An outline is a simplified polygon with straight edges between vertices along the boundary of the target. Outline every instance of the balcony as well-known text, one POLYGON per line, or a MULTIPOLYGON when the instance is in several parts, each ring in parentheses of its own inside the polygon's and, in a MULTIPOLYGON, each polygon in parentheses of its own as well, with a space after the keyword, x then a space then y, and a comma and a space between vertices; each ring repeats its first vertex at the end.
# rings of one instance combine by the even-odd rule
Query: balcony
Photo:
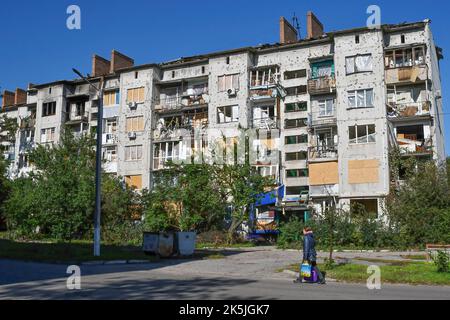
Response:
POLYGON ((404 118, 408 117, 421 116, 430 115, 431 103, 430 101, 426 101, 422 102, 409 102, 405 103, 387 102, 387 116, 390 118, 404 118))
POLYGON ((309 123, 310 127, 321 127, 325 126, 327 127, 332 126, 336 126, 337 123, 336 112, 335 108, 334 108, 328 112, 318 112, 310 114, 310 119, 309 123))
POLYGON ((310 79, 308 81, 308 91, 310 95, 318 95, 334 93, 336 90, 336 84, 335 77, 333 76, 323 76, 325 77, 321 77, 310 79))
POLYGON ((105 145, 112 145, 117 144, 117 139, 118 141, 117 135, 114 133, 104 133, 102 136, 102 144, 105 145))
POLYGON ((181 110, 185 108, 203 107, 209 103, 208 95, 208 88, 190 88, 181 94, 176 96, 167 96, 163 98, 156 102, 155 109, 156 112, 159 113, 171 112, 181 110))
POLYGON ((308 160, 309 162, 316 161, 336 160, 338 157, 338 149, 337 144, 333 145, 315 146, 308 148, 308 160))
POLYGON ((394 68, 386 69, 386 84, 397 84, 414 83, 426 81, 428 76, 428 71, 427 65, 422 64, 422 65, 403 66, 394 68))
POLYGON ((75 124, 86 123, 88 122, 88 113, 86 112, 81 113, 77 112, 70 112, 67 116, 66 124, 69 125, 75 124))
POLYGON ((31 139, 27 139, 26 141, 21 143, 19 147, 19 153, 26 153, 31 151, 35 146, 35 142, 32 140, 31 139))
POLYGON ((316 185, 312 186, 311 184, 309 191, 310 191, 310 196, 313 198, 320 198, 334 196, 338 196, 339 192, 339 184, 329 184, 327 185, 316 185))
POLYGON ((273 129, 278 129, 280 128, 279 121, 280 120, 275 117, 268 117, 264 118, 252 119, 252 127, 258 129, 264 129, 268 130, 273 129))
POLYGON ((413 155, 419 156, 422 155, 432 155, 433 149, 432 138, 430 137, 423 139, 418 138, 416 134, 397 134, 397 141, 398 145, 401 155, 406 155, 404 156, 413 155))
POLYGON ((178 140, 183 137, 188 136, 193 137, 197 132, 201 135, 205 134, 208 127, 208 122, 207 117, 205 118, 197 119, 193 121, 189 121, 185 123, 170 123, 158 122, 155 129, 153 131, 153 139, 158 140, 171 140, 175 139, 178 140))

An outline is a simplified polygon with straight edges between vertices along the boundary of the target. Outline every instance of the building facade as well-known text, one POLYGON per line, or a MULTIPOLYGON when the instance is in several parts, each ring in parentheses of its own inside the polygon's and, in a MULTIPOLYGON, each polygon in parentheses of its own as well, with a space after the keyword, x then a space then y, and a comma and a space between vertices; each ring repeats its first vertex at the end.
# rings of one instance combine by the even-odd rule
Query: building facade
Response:
MULTIPOLYGON (((262 175, 271 175, 278 181, 282 196, 276 204, 281 211, 304 216, 312 211, 319 212, 334 204, 345 207, 356 201, 376 212, 381 213, 383 200, 390 192, 389 152, 396 146, 404 157, 428 158, 440 162, 445 161, 443 111, 439 67, 442 51, 434 44, 429 21, 396 25, 384 25, 377 29, 362 28, 325 33, 322 25, 313 14, 308 13, 308 38, 298 40, 296 31, 284 18, 280 18, 280 43, 243 48, 196 56, 159 64, 134 65, 134 60, 114 50, 109 61, 94 54, 90 80, 98 86, 104 85, 102 145, 105 171, 122 177, 126 183, 140 189, 151 188, 155 177, 168 160, 200 161, 214 145, 230 146, 237 142, 243 129, 254 129, 256 137, 251 146, 257 153, 254 164, 262 175), (273 161, 267 161, 268 154, 273 161)), ((70 127, 77 135, 96 130, 99 99, 97 90, 80 80, 66 80, 37 85, 30 84, 26 91, 4 92, 1 113, 17 120, 19 127, 15 141, 4 142, 4 156, 11 161, 10 175, 15 178, 32 170, 26 154, 37 144, 58 143, 62 127, 70 127)))

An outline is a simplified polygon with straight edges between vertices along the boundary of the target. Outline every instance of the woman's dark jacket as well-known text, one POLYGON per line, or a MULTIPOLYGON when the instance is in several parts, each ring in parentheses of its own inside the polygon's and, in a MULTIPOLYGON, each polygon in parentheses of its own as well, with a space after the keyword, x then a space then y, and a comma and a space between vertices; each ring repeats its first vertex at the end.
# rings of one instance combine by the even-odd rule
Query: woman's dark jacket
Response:
POLYGON ((304 235, 303 248, 303 260, 307 261, 306 260, 311 262, 316 261, 316 257, 315 242, 314 236, 312 232, 311 232, 304 235))

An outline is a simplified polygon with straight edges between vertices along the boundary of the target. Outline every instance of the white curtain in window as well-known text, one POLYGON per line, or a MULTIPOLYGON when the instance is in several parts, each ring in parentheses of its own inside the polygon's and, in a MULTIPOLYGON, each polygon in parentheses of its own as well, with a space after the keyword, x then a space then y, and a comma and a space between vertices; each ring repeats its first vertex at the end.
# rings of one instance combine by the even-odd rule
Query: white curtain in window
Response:
POLYGON ((364 90, 359 90, 361 91, 357 91, 357 107, 365 107, 365 97, 364 90))
POLYGON ((348 92, 348 103, 349 107, 356 107, 356 100, 355 96, 356 92, 354 91, 350 92, 348 92))
POLYGON ((370 89, 366 90, 366 107, 374 106, 373 105, 373 89, 370 89))
POLYGON ((347 57, 346 60, 346 72, 347 74, 351 74, 355 72, 355 57, 347 57))
POLYGON ((362 55, 360 56, 356 56, 355 61, 355 67, 356 71, 371 71, 372 69, 372 56, 370 55, 362 55))
POLYGON ((332 70, 331 66, 322 66, 317 69, 317 77, 322 77, 331 76, 332 72, 332 70))

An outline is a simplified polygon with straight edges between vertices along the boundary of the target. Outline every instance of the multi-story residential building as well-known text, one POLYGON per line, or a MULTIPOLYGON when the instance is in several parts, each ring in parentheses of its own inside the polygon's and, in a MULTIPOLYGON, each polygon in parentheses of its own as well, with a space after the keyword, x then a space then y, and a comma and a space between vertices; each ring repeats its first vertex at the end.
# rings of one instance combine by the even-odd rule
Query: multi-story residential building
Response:
MULTIPOLYGON (((194 156, 197 162, 207 154, 211 145, 231 145, 239 139, 242 129, 258 129, 252 146, 257 152, 255 164, 261 174, 273 176, 279 183, 280 198, 271 203, 282 212, 305 216, 313 210, 320 213, 333 203, 345 208, 355 202, 365 205, 369 210, 381 212, 383 200, 390 192, 389 150, 398 146, 403 156, 426 158, 441 162, 445 159, 439 62, 443 52, 434 44, 429 21, 382 26, 378 28, 361 28, 325 33, 322 24, 311 12, 307 14, 307 38, 298 40, 297 31, 285 18, 280 19, 280 43, 230 50, 186 58, 159 64, 135 65, 132 59, 114 50, 110 61, 95 55, 90 80, 98 85, 104 78, 103 117, 103 152, 106 171, 124 177, 125 182, 139 189, 151 188, 155 177, 168 160, 187 160, 194 156)), ((11 176, 23 174, 29 170, 26 153, 36 143, 58 143, 62 125, 71 127, 77 135, 95 129, 98 110, 98 92, 80 79, 29 86, 28 91, 4 92, 2 112, 18 121, 21 131, 6 153, 12 161, 11 176)))

